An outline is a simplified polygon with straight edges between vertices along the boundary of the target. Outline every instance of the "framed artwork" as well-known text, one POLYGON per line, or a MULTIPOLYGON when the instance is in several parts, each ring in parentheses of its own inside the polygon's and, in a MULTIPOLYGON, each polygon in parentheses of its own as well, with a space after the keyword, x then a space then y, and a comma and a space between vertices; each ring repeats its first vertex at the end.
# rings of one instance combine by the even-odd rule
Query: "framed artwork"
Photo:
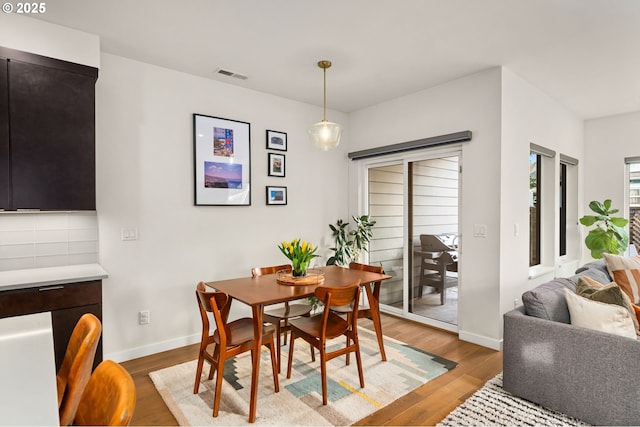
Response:
POLYGON ((283 132, 280 132, 272 130, 266 130, 266 148, 269 149, 283 151, 287 151, 287 134, 283 132))
POLYGON ((195 205, 251 205, 250 176, 251 171, 250 162, 250 123, 198 114, 194 114, 194 141, 195 205))
POLYGON ((285 154, 269 153, 268 156, 268 175, 271 176, 281 177, 285 177, 285 154))
POLYGON ((287 205, 287 187, 279 186, 266 186, 266 205, 287 205))

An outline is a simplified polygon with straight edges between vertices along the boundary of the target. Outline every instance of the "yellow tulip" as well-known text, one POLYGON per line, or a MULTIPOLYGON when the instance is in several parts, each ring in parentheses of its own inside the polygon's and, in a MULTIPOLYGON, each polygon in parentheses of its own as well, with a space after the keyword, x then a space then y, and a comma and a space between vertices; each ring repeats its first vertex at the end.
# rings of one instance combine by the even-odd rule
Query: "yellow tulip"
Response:
POLYGON ((308 243, 305 241, 303 241, 302 244, 301 248, 303 252, 307 252, 306 251, 308 247, 308 243))

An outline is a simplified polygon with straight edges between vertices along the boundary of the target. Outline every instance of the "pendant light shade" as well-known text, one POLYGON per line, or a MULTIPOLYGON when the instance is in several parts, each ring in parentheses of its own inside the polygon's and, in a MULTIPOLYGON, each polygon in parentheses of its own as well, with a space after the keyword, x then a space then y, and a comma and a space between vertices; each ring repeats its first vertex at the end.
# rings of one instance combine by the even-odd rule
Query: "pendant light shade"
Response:
POLYGON ((332 122, 326 120, 326 69, 331 67, 331 62, 326 60, 318 61, 318 66, 323 69, 324 77, 324 90, 323 113, 323 120, 312 125, 307 132, 315 146, 320 149, 326 151, 335 148, 339 145, 342 132, 342 126, 336 123, 332 122))

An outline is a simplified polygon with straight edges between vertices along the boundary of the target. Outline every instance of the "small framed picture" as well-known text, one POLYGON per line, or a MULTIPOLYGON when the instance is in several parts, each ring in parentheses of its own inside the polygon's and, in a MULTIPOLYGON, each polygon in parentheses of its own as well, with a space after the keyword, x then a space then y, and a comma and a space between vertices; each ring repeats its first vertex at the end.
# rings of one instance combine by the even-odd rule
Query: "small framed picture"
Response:
POLYGON ((283 151, 287 151, 287 134, 283 132, 280 132, 272 130, 266 130, 266 148, 269 149, 283 151))
POLYGON ((285 154, 268 153, 268 175, 271 176, 281 177, 285 177, 285 154))
POLYGON ((287 187, 279 186, 266 186, 266 205, 287 205, 287 187))

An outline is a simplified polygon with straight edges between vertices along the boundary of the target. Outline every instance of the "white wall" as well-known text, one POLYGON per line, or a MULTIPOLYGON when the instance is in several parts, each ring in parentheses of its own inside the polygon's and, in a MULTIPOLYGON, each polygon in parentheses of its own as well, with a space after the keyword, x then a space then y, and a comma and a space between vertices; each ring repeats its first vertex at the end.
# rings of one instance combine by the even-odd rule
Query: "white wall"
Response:
MULTIPOLYGON (((462 165, 460 234, 461 253, 460 276, 459 332, 461 338, 495 348, 500 346, 500 328, 499 309, 500 292, 499 279, 500 220, 499 216, 500 194, 501 69, 494 68, 426 90, 355 112, 350 115, 350 150, 354 151, 467 130, 473 131, 473 140, 462 144, 462 165), (474 224, 485 224, 488 231, 486 238, 472 238, 474 224)), ((357 162, 350 162, 351 187, 350 209, 353 214, 359 209, 357 202, 361 189, 357 188, 357 176, 359 172, 357 162)))
POLYGON ((500 314, 514 308, 514 299, 519 301, 523 292, 531 288, 539 281, 546 281, 553 278, 557 267, 567 260, 560 260, 558 245, 559 158, 561 153, 578 159, 578 204, 581 205, 582 172, 585 168, 583 160, 583 121, 556 101, 509 70, 503 67, 502 92, 502 129, 501 162, 502 178, 500 189, 501 199, 499 209, 501 232, 500 251, 498 257, 500 261, 500 314), (529 179, 529 153, 531 142, 556 151, 556 158, 548 161, 542 166, 552 166, 553 174, 544 202, 553 205, 545 218, 547 235, 556 236, 546 242, 546 257, 542 260, 550 273, 536 281, 528 281, 529 273, 529 205, 528 201, 529 179), (517 236, 515 232, 516 225, 519 230, 517 236))
MULTIPOLYGON (((100 262, 110 275, 104 282, 104 348, 107 357, 122 360, 193 342, 201 328, 194 293, 196 281, 248 276, 252 266, 279 264, 287 261, 277 249, 279 241, 299 237, 321 245, 320 253, 326 256, 331 245, 328 224, 347 216, 347 148, 350 135, 346 133, 338 150, 323 152, 313 148, 306 135, 306 128, 322 116, 320 108, 103 53, 100 75, 96 88, 97 204, 100 239, 100 262), (247 207, 194 206, 192 113, 251 122, 252 205, 247 207), (266 128, 288 133, 285 178, 267 177, 266 128), (288 187, 288 206, 265 206, 265 185, 283 185, 288 187), (137 227, 139 236, 138 241, 120 241, 121 227, 137 227), (137 325, 137 312, 146 309, 151 311, 151 324, 142 326, 137 325)), ((331 119, 347 125, 347 116, 329 111, 331 119)), ((251 314, 248 309, 236 314, 251 314)))
POLYGON ((0 13, 0 46, 11 48, 93 67, 100 68, 100 41, 98 36, 80 31, 15 14, 0 13))
MULTIPOLYGON (((628 203, 628 196, 625 192, 626 180, 624 158, 640 156, 640 112, 618 115, 591 120, 585 122, 585 171, 585 186, 584 195, 585 213, 591 212, 587 206, 590 201, 612 199, 612 206, 619 209, 626 218, 629 214, 623 210, 628 203)), ((589 252, 585 250, 585 258, 590 258, 589 252)))

